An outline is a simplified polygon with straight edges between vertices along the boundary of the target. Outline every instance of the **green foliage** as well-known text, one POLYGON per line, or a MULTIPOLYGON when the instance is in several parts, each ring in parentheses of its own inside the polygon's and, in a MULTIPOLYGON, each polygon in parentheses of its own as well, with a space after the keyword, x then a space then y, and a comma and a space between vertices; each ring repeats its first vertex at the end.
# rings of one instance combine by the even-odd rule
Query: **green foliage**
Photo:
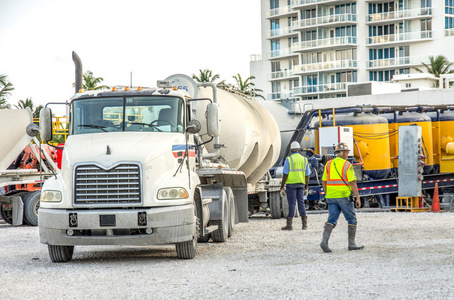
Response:
MULTIPOLYGON (((101 77, 94 77, 93 72, 89 70, 87 70, 83 75, 83 83, 82 88, 85 90, 96 90, 108 88, 110 87, 106 85, 99 85, 104 79, 101 77)), ((72 87, 75 87, 75 83, 73 83, 72 87)))
POLYGON ((198 82, 214 82, 220 78, 219 74, 217 74, 213 75, 211 70, 207 69, 201 70, 200 68, 199 70, 200 73, 197 77, 194 73, 192 76, 193 79, 198 82))
POLYGON ((34 108, 34 104, 31 98, 26 98, 26 100, 19 100, 17 105, 13 105, 17 108, 20 109, 30 108, 30 109, 32 112, 34 108))
MULTIPOLYGON (((446 74, 450 74, 454 73, 454 70, 450 70, 450 69, 453 64, 453 62, 449 62, 447 58, 446 57, 442 55, 438 55, 437 57, 429 56, 429 62, 430 60, 430 64, 422 63, 426 68, 428 73, 432 74, 436 77, 440 77, 440 75, 446 74)), ((424 71, 418 68, 414 68, 419 72, 424 74, 424 71)))
POLYGON ((16 88, 14 88, 12 83, 10 82, 9 81, 7 75, 3 74, 0 74, 0 105, 2 105, 6 104, 6 96, 7 96, 16 88))
POLYGON ((261 98, 265 100, 265 98, 261 95, 256 92, 263 92, 263 90, 255 88, 255 84, 251 81, 256 78, 254 77, 256 76, 251 76, 247 78, 243 81, 243 80, 240 74, 236 75, 232 77, 236 80, 236 84, 233 88, 246 95, 248 95, 252 97, 257 97, 261 98))

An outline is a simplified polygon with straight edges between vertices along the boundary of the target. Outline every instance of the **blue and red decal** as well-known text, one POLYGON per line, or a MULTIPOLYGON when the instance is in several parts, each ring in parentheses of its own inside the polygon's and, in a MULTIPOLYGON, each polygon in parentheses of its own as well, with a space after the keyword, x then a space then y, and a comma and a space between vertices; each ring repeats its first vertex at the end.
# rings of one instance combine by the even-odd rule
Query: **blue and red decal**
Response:
POLYGON ((178 145, 172 145, 172 153, 175 158, 183 158, 188 146, 187 156, 190 157, 195 157, 195 150, 193 145, 190 145, 186 146, 185 144, 182 144, 178 145))

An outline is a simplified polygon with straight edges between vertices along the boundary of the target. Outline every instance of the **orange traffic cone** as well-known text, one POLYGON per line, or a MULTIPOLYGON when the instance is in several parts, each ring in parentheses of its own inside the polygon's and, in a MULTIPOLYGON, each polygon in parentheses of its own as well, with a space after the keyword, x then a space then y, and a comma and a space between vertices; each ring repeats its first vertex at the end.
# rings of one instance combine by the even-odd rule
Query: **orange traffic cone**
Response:
POLYGON ((438 187, 438 183, 435 184, 434 194, 433 192, 432 206, 431 211, 434 212, 440 212, 439 198, 438 187))

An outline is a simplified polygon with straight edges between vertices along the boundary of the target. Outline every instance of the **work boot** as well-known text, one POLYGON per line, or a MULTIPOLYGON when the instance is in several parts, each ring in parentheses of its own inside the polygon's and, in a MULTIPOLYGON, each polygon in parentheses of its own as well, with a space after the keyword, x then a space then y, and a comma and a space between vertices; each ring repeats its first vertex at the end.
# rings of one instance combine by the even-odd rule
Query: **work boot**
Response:
POLYGON ((329 253, 332 252, 331 250, 328 246, 328 241, 330 237, 332 231, 334 227, 334 225, 327 223, 325 223, 322 242, 321 242, 320 246, 325 253, 329 253))
POLYGON ((293 218, 289 217, 285 219, 287 219, 287 224, 286 226, 281 228, 281 230, 293 230, 293 228, 292 224, 293 218))
POLYGON ((301 217, 302 221, 302 230, 307 230, 307 216, 303 216, 301 217))
POLYGON ((348 250, 360 250, 364 248, 364 246, 360 246, 355 244, 356 228, 358 227, 355 225, 348 224, 348 250))

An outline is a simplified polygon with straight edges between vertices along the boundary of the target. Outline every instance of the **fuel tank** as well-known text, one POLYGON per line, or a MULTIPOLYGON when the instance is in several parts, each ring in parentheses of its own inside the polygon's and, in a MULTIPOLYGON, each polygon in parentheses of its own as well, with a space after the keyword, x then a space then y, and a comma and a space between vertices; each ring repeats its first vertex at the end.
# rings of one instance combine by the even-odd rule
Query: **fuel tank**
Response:
MULTIPOLYGON (((275 163, 279 157, 281 146, 281 139, 278 125, 273 117, 264 106, 260 105, 257 100, 253 100, 221 89, 217 89, 217 101, 220 107, 221 128, 220 139, 220 143, 224 145, 220 150, 220 154, 224 159, 228 161, 230 167, 237 169, 244 172, 247 178, 248 183, 255 185, 263 176, 275 163)), ((196 119, 202 123, 202 128, 201 133, 206 132, 206 121, 205 114, 207 101, 198 101, 196 111, 196 119)), ((213 94, 211 88, 198 87, 198 98, 212 98, 213 94)), ((206 144, 206 147, 209 152, 214 152, 214 143, 212 141, 206 144)), ((204 142, 208 141, 210 137, 206 135, 201 135, 204 142)))
POLYGON ((397 112, 381 114, 388 120, 390 135, 389 134, 391 156, 393 163, 394 167, 398 168, 398 160, 397 160, 399 145, 398 146, 399 137, 398 132, 399 126, 417 125, 422 127, 422 143, 425 159, 426 166, 424 166, 424 174, 428 174, 432 172, 434 168, 434 154, 433 149, 432 126, 431 117, 415 112, 403 112, 395 111, 397 112))
MULTIPOLYGON (((388 124, 386 119, 378 115, 367 113, 352 113, 348 114, 339 114, 335 115, 335 126, 353 127, 353 134, 356 144, 354 147, 354 156, 356 161, 363 161, 363 173, 374 179, 379 179, 386 178, 391 171, 392 167, 390 159, 388 132, 388 124)), ((322 126, 333 126, 333 119, 322 120, 322 126)), ((318 122, 314 124, 318 128, 318 122)))
POLYGON ((454 145, 454 111, 448 110, 439 110, 432 112, 428 112, 424 113, 431 118, 432 124, 432 130, 434 158, 434 164, 440 166, 440 173, 450 172, 454 172, 454 153, 453 149, 454 145))

